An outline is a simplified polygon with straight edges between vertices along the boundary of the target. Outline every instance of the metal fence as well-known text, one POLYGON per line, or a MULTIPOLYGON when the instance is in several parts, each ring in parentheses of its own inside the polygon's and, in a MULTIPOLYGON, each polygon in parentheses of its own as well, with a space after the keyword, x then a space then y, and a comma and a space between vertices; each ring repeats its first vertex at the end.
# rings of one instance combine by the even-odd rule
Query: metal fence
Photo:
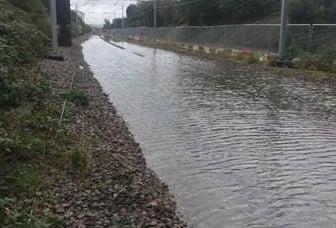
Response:
MULTIPOLYGON (((128 36, 137 36, 163 40, 202 45, 210 47, 258 50, 276 53, 278 49, 280 24, 243 24, 240 25, 205 26, 171 27, 149 28, 151 27, 141 27, 117 29, 118 32, 128 36)), ((317 52, 323 50, 332 48, 336 50, 336 24, 291 24, 288 25, 287 48, 291 50, 306 52, 317 52)))

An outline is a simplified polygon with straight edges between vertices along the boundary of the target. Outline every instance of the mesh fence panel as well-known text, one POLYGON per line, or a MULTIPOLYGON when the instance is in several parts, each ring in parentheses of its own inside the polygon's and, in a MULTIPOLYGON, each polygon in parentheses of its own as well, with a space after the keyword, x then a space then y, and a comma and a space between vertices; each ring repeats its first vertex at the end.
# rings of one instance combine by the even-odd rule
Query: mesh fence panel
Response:
POLYGON ((326 25, 320 24, 322 25, 313 25, 312 28, 311 40, 310 47, 313 52, 317 52, 327 50, 336 50, 336 25, 326 25))
MULTIPOLYGON (((163 40, 193 44, 219 48, 242 49, 259 50, 269 52, 277 52, 278 48, 280 28, 280 24, 247 24, 243 25, 206 26, 171 27, 165 27, 155 28, 143 27, 119 29, 116 31, 128 36, 137 36, 163 40)), ((298 24, 292 24, 288 26, 287 43, 287 47, 299 51, 309 52, 311 51, 316 52, 331 47, 336 49, 336 25, 320 25, 298 24)))

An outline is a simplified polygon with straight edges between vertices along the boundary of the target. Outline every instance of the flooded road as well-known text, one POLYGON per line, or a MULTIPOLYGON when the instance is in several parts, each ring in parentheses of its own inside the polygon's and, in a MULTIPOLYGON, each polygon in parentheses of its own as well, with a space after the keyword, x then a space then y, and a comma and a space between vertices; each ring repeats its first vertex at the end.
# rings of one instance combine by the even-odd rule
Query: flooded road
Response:
POLYGON ((118 111, 128 123, 133 134, 142 147, 149 166, 167 183, 176 199, 180 210, 190 224, 197 228, 258 227, 336 227, 336 91, 330 88, 292 78, 279 77, 266 72, 262 73, 250 72, 243 67, 227 63, 223 64, 162 50, 143 47, 127 43, 118 43, 123 49, 118 48, 105 42, 98 37, 94 37, 83 44, 85 59, 118 111))

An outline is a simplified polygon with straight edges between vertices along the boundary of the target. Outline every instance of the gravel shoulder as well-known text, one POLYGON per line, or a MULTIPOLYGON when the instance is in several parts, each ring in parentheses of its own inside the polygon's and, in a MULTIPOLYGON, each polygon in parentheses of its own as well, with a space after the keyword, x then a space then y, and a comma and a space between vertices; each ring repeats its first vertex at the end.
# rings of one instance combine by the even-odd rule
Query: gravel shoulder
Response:
POLYGON ((101 87, 84 61, 81 50, 81 43, 90 37, 86 35, 75 40, 72 48, 64 48, 60 51, 65 58, 63 62, 44 60, 38 64, 38 68, 47 75, 48 79, 54 83, 53 93, 58 96, 68 90, 74 74, 73 88, 84 92, 89 97, 89 107, 81 107, 69 102, 67 103, 63 120, 72 133, 81 136, 82 143, 89 145, 90 171, 85 175, 79 178, 75 178, 70 171, 66 174, 61 176, 53 188, 55 202, 50 206, 52 211, 64 217, 67 227, 187 227, 177 211, 175 202, 170 194, 167 186, 159 180, 153 172, 148 168, 140 147, 133 137, 122 118, 117 114, 116 110, 104 93, 101 87))

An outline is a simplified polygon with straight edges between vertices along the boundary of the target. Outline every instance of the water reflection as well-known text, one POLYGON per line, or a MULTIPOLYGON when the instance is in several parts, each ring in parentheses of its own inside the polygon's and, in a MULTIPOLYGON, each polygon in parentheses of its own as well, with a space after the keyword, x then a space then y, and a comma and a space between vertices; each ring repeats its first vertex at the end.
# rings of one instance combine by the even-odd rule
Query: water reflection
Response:
POLYGON ((178 202, 180 209, 195 227, 333 227, 336 221, 336 187, 335 183, 336 159, 335 113, 336 93, 330 88, 295 79, 275 76, 267 72, 252 72, 238 65, 226 63, 218 63, 165 51, 124 43, 125 50, 117 49, 96 37, 84 43, 84 55, 95 75, 119 111, 129 123, 130 127, 136 138, 142 145, 148 163, 170 187, 178 202), (131 52, 139 53, 145 57, 137 56, 131 52))

